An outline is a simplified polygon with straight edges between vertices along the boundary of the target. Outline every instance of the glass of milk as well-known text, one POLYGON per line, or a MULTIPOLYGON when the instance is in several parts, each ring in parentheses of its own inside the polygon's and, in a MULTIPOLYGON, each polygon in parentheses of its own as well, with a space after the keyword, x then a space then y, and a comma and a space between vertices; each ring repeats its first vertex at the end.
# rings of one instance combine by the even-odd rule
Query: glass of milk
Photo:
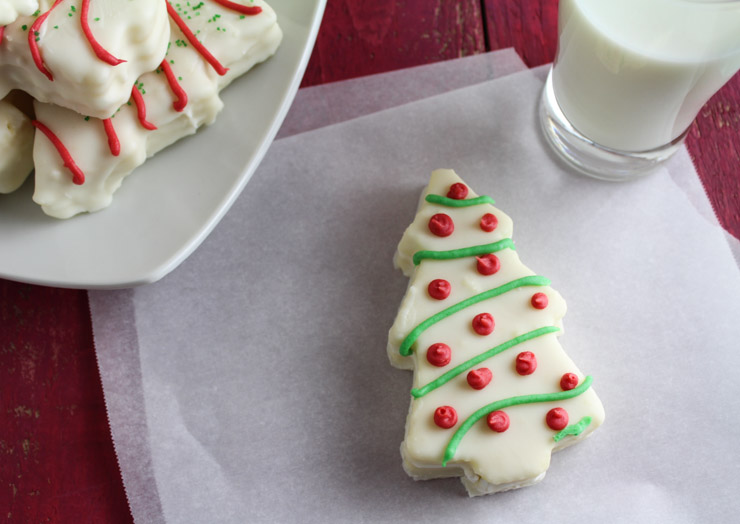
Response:
POLYGON ((647 173, 679 148, 693 120, 706 101, 740 69, 740 1, 691 0, 559 0, 559 44, 556 58, 545 87, 540 106, 540 118, 546 137, 557 153, 577 170, 595 177, 610 180, 628 180, 647 173))

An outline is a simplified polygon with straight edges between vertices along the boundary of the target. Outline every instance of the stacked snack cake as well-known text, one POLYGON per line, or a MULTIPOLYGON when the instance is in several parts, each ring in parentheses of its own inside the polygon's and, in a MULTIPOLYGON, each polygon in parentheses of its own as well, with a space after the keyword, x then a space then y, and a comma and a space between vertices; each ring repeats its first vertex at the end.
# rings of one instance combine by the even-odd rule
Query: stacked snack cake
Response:
POLYGON ((549 467, 551 453, 584 439, 604 421, 604 410, 592 387, 593 377, 583 374, 565 353, 558 341, 566 306, 547 278, 536 274, 520 262, 512 240, 512 220, 494 206, 491 197, 477 195, 451 170, 436 170, 422 195, 414 222, 406 229, 393 261, 411 280, 389 335, 388 352, 393 366, 415 370, 404 443, 400 446, 405 470, 416 479, 459 476, 471 496, 518 488, 541 480, 549 467))
POLYGON ((179 139, 196 131, 201 125, 212 123, 223 106, 217 93, 235 78, 275 53, 282 37, 274 11, 261 0, 206 0, 195 2, 174 2, 162 0, 40 0, 36 11, 27 16, 20 9, 14 22, 0 28, 0 99, 17 106, 18 90, 34 101, 26 110, 28 123, 6 108, 0 111, 0 124, 13 118, 19 132, 0 142, 0 155, 8 160, 0 168, 0 188, 15 189, 27 175, 14 166, 33 164, 35 171, 34 199, 48 215, 64 219, 82 212, 96 211, 109 205, 122 180, 150 156, 179 139), (19 135, 29 122, 35 127, 32 162, 27 161, 28 140, 19 135))

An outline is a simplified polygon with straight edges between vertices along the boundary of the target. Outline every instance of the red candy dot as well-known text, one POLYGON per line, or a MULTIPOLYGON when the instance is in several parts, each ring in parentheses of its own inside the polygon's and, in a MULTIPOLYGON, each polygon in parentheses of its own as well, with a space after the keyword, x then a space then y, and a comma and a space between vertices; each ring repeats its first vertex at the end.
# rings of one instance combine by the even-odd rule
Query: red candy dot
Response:
POLYGON ((518 354, 516 358, 516 370, 518 374, 523 375, 530 375, 536 370, 537 364, 536 358, 533 352, 526 351, 518 354))
POLYGON ((565 391, 574 389, 578 384, 579 380, 577 376, 573 373, 565 373, 561 378, 560 383, 561 389, 565 391))
POLYGON ((509 428, 510 424, 510 420, 508 416, 505 412, 501 411, 494 411, 487 416, 487 423, 490 429, 496 432, 500 433, 505 432, 509 428))
POLYGON ((541 292, 538 292, 533 295, 531 299, 531 304, 534 308, 539 309, 545 309, 548 305, 549 301, 547 295, 541 292))
POLYGON ((493 332, 495 324, 494 320, 491 314, 487 313, 482 313, 475 316, 472 322, 472 326, 476 333, 483 336, 491 334, 493 332))
POLYGON ((441 406, 436 409, 434 413, 434 421, 436 425, 442 428, 447 429, 451 428, 456 424, 458 419, 456 411, 453 407, 449 406, 441 406))
POLYGON ((500 270, 501 264, 498 258, 493 254, 487 254, 480 257, 476 257, 477 261, 477 270, 480 274, 485 275, 490 275, 494 274, 500 270))
POLYGON ((454 230, 454 223, 449 215, 442 213, 433 215, 430 219, 428 226, 430 231, 435 235, 441 237, 448 237, 454 230))
POLYGON ((435 343, 428 348, 427 353, 427 359, 430 364, 439 367, 445 366, 451 362, 451 348, 447 345, 443 343, 435 343))
POLYGON ((459 183, 454 183, 450 188, 447 194, 448 198, 459 200, 466 198, 468 194, 468 188, 465 184, 459 183))
POLYGON ((492 378, 492 371, 488 368, 484 367, 475 370, 471 370, 467 375, 467 382, 473 389, 480 390, 484 388, 491 382, 492 378))
POLYGON ((568 425, 569 417, 567 411, 562 408, 558 407, 550 410, 546 415, 546 422, 549 427, 554 430, 559 431, 563 429, 568 425))
POLYGON ((498 224, 498 220, 496 216, 490 213, 485 213, 487 214, 483 215, 480 221, 480 226, 482 230, 487 232, 491 232, 495 230, 498 224))
POLYGON ((435 279, 429 283, 428 288, 428 294, 433 298, 438 300, 442 300, 447 298, 450 294, 451 290, 451 286, 449 282, 443 279, 435 279))

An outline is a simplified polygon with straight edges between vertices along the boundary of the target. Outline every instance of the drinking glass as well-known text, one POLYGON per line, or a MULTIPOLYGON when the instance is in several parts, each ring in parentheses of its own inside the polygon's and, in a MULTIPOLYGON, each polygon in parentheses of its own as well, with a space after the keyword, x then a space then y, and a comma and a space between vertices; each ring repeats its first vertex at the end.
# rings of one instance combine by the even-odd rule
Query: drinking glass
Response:
POLYGON ((740 69, 740 1, 695 0, 560 0, 558 26, 558 51, 543 92, 540 105, 540 121, 549 143, 564 160, 580 172, 605 180, 629 180, 648 173, 678 150, 686 135, 690 125, 705 102, 740 69))

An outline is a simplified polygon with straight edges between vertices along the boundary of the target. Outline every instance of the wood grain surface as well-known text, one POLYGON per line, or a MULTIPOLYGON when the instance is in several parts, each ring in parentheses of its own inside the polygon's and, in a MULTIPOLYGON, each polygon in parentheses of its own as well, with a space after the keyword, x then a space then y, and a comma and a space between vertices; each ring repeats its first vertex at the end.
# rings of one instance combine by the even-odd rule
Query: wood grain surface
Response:
MULTIPOLYGON (((0 280, 0 522, 132 523, 113 450, 96 362, 86 292, 26 285, 0 280)), ((443 60, 513 46, 528 65, 535 66, 552 61, 556 46, 557 0, 330 0, 303 84, 307 86, 443 60)), ((707 104, 691 130, 687 144, 719 218, 727 229, 740 239, 740 75, 736 77, 707 104)))
POLYGON ((319 35, 303 80, 302 87, 356 77, 485 52, 484 26, 480 0, 328 0, 319 35))

